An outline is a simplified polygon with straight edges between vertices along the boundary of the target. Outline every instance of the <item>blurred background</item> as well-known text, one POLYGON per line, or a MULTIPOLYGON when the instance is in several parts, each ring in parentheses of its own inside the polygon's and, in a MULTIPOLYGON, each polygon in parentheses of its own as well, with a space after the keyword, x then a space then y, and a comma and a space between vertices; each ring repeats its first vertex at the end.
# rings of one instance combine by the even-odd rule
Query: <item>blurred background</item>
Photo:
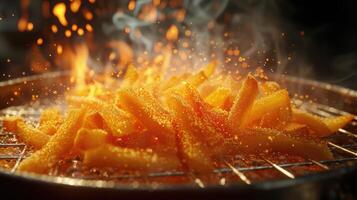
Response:
POLYGON ((90 50, 89 66, 99 71, 106 66, 124 68, 129 62, 143 63, 142 58, 160 52, 163 45, 179 51, 173 55, 193 68, 199 63, 218 58, 229 69, 239 68, 247 71, 259 68, 263 68, 274 73, 288 74, 322 81, 357 89, 357 14, 355 10, 357 4, 354 0, 332 1, 275 0, 270 1, 258 0, 173 0, 169 1, 151 0, 130 0, 126 1, 112 0, 105 1, 85 0, 52 1, 44 0, 0 0, 0 81, 49 71, 64 70, 69 68, 67 51, 80 42, 85 42, 90 50))

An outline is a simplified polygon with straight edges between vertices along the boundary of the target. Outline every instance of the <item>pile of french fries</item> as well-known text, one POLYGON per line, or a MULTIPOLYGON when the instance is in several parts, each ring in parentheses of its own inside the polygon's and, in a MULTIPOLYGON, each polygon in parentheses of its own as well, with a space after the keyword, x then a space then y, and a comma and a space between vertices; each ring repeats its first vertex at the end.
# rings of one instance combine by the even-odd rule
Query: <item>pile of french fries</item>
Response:
POLYGON ((123 80, 113 80, 111 86, 98 82, 74 89, 66 95, 68 108, 64 117, 60 108, 49 108, 42 112, 38 126, 27 123, 20 116, 8 117, 3 120, 3 129, 16 133, 18 138, 36 151, 21 162, 18 168, 22 172, 47 173, 57 165, 59 161, 69 157, 81 157, 84 167, 93 168, 112 168, 120 170, 148 171, 186 170, 198 173, 210 173, 214 168, 213 163, 219 162, 230 156, 273 153, 277 152, 309 159, 320 160, 331 159, 333 156, 323 138, 332 134, 352 120, 353 116, 348 115, 331 118, 322 118, 295 108, 291 102, 288 91, 275 82, 269 81, 259 81, 250 74, 243 80, 237 80, 232 76, 221 73, 215 73, 216 63, 212 62, 195 73, 184 73, 166 78, 164 70, 159 67, 149 67, 137 69, 129 65, 123 80))

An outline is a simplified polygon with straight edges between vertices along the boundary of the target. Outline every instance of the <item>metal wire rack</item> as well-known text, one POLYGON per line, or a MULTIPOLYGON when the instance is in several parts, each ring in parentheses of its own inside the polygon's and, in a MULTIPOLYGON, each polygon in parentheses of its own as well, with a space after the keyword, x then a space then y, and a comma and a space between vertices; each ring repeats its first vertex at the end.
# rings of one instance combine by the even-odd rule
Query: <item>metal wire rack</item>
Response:
MULTIPOLYGON (((208 184, 217 184, 224 185, 230 182, 241 182, 245 184, 251 184, 260 181, 269 180, 273 178, 288 179, 294 179, 300 176, 318 172, 342 168, 356 164, 357 158, 357 134, 355 134, 357 130, 357 117, 352 122, 345 127, 341 129, 334 135, 328 138, 330 148, 336 158, 333 160, 303 160, 299 159, 287 162, 284 158, 277 161, 268 157, 255 157, 254 162, 244 162, 245 158, 237 156, 233 159, 225 160, 221 166, 217 167, 209 179, 203 178, 196 174, 179 171, 171 172, 161 172, 145 174, 116 174, 96 175, 90 174, 79 176, 67 175, 70 177, 93 180, 125 180, 130 181, 139 179, 151 182, 154 179, 178 177, 185 178, 180 181, 189 181, 199 187, 204 187, 208 184), (259 177, 257 174, 264 175, 259 177)), ((22 159, 23 159, 31 153, 31 149, 24 144, 18 142, 15 134, 3 131, 1 123, 0 126, 0 167, 5 167, 11 173, 15 173, 18 166, 22 159)), ((347 113, 336 108, 314 103, 309 103, 299 100, 293 100, 296 106, 318 115, 326 117, 337 116, 347 113)), ((39 118, 39 114, 43 106, 39 105, 30 107, 26 106, 11 107, 0 111, 0 116, 13 115, 22 115, 25 119, 35 122, 39 118)), ((58 176, 56 169, 51 175, 58 176)), ((168 183, 176 182, 181 182, 176 180, 168 183)))

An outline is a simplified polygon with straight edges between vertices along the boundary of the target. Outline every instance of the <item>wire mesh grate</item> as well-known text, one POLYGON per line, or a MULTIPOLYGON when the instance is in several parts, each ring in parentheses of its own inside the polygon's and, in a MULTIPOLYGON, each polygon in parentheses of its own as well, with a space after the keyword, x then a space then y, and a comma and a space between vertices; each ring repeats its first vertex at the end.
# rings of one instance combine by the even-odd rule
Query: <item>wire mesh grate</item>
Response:
MULTIPOLYGON (((240 181, 245 184, 250 184, 256 182, 269 180, 273 178, 288 179, 293 179, 302 175, 316 173, 322 171, 331 170, 354 165, 357 160, 357 135, 353 134, 357 132, 357 119, 355 118, 352 122, 333 136, 328 138, 328 144, 335 157, 334 160, 305 160, 299 159, 286 161, 283 155, 282 159, 273 159, 265 157, 257 157, 250 159, 241 156, 237 156, 232 159, 224 160, 222 164, 217 166, 209 180, 196 174, 181 171, 159 172, 146 174, 130 173, 119 173, 103 172, 95 169, 88 174, 81 173, 81 167, 79 162, 74 160, 71 165, 76 165, 77 167, 72 166, 71 173, 61 174, 58 169, 51 170, 50 175, 55 176, 65 176, 89 180, 105 180, 128 181, 139 180, 149 182, 153 179, 176 177, 180 177, 184 179, 164 183, 179 182, 190 182, 200 187, 205 187, 206 182, 223 185, 229 181, 234 182, 240 181)), ((21 161, 33 151, 29 148, 24 144, 18 142, 15 134, 3 131, 1 123, 0 125, 0 166, 11 173, 15 173, 18 166, 21 161)), ((0 111, 0 116, 15 115, 20 115, 32 122, 36 123, 43 105, 32 105, 31 107, 27 106, 11 107, 4 110, 0 111)), ((294 100, 294 104, 300 108, 321 116, 328 117, 341 115, 347 113, 331 107, 314 103, 308 103, 298 100, 294 100)))

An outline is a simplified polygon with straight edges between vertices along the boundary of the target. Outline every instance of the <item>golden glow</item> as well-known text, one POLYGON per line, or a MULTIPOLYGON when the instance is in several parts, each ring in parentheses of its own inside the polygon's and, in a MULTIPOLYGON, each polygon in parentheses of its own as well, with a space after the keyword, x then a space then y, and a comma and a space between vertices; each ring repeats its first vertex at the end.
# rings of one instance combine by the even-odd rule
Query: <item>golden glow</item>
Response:
POLYGON ((17 25, 18 26, 18 30, 21 32, 25 31, 27 28, 27 19, 25 18, 20 18, 17 25))
POLYGON ((55 5, 53 9, 53 14, 57 17, 59 21, 63 26, 67 26, 68 24, 68 22, 65 15, 66 13, 66 7, 65 3, 59 3, 55 5))
POLYGON ((78 27, 76 24, 73 24, 71 28, 73 32, 74 31, 77 31, 78 27))
POLYGON ((166 39, 170 41, 176 41, 178 38, 179 32, 178 28, 174 25, 171 25, 167 32, 166 33, 166 39))
POLYGON ((39 45, 42 45, 43 43, 43 39, 42 38, 38 38, 36 42, 38 46, 39 45))
POLYGON ((133 11, 135 9, 136 3, 134 0, 130 0, 128 4, 128 9, 129 11, 133 11))
POLYGON ((68 38, 71 37, 72 33, 70 30, 66 30, 65 32, 65 36, 68 38))
POLYGON ((71 11, 75 13, 78 12, 79 9, 81 5, 81 0, 73 0, 70 5, 70 7, 71 11))
POLYGON ((78 35, 80 36, 84 35, 84 30, 81 28, 79 28, 77 32, 78 35))
POLYGON ((51 31, 54 33, 57 33, 58 31, 58 29, 56 25, 52 25, 51 27, 51 31))
POLYGON ((88 32, 93 32, 93 28, 90 24, 86 24, 85 27, 88 32))
POLYGON ((57 45, 57 49, 56 50, 58 55, 62 54, 63 51, 63 47, 61 45, 57 45))
POLYGON ((27 29, 28 31, 32 31, 34 27, 33 23, 29 22, 27 24, 27 29))
POLYGON ((90 20, 94 19, 93 18, 93 15, 90 11, 86 10, 83 12, 83 14, 85 18, 85 19, 90 20))

